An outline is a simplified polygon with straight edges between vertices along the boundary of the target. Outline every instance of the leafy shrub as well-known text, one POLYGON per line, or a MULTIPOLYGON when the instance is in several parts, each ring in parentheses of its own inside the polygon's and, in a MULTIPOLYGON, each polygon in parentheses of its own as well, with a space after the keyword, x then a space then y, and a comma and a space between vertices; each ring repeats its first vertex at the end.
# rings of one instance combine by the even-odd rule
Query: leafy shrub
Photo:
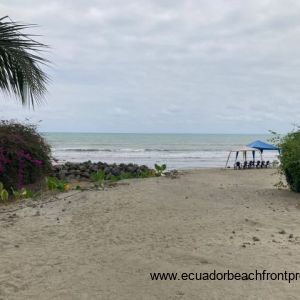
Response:
POLYGON ((165 165, 167 164, 163 164, 161 165, 155 164, 155 169, 157 177, 158 176, 162 176, 165 171, 167 166, 165 165))
POLYGON ((102 170, 100 170, 92 174, 91 175, 91 179, 95 184, 98 187, 102 187, 100 188, 104 189, 104 182, 106 178, 105 172, 102 170))
POLYGON ((146 171, 141 172, 136 176, 139 178, 147 178, 155 176, 155 174, 156 174, 154 170, 148 170, 146 171))
POLYGON ((34 193, 30 190, 25 188, 21 188, 23 189, 17 191, 13 190, 13 197, 17 200, 29 198, 33 198, 34 197, 34 193))
MULTIPOLYGON (((30 190, 25 188, 20 189, 22 190, 14 191, 16 190, 12 189, 12 194, 14 199, 17 200, 29 198, 33 198, 34 197, 34 193, 30 190)), ((2 182, 0 182, 0 200, 5 201, 7 201, 9 198, 9 194, 7 190, 4 187, 2 182)))
POLYGON ((9 196, 8 191, 5 189, 4 188, 3 183, 0 182, 0 199, 3 201, 7 201, 9 196))
POLYGON ((291 189, 296 192, 300 192, 300 129, 292 132, 288 134, 279 140, 279 147, 281 148, 280 161, 281 162, 280 166, 281 172, 285 175, 287 183, 291 189))
POLYGON ((51 168, 50 146, 45 141, 42 136, 38 133, 35 125, 29 124, 24 124, 13 121, 0 121, 0 180, 7 190, 12 191, 12 189, 19 190, 25 185, 32 184, 42 179, 50 172, 51 168))
POLYGON ((70 188, 69 186, 66 182, 55 177, 47 177, 46 180, 48 189, 51 190, 58 190, 62 192, 64 191, 68 191, 70 188))

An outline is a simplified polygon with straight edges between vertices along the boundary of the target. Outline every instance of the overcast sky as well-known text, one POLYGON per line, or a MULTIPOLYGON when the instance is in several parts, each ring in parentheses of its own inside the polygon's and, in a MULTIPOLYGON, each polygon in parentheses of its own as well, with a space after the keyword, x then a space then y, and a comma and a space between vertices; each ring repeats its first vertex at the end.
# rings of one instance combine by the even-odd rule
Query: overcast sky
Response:
POLYGON ((30 117, 32 121, 42 120, 41 131, 149 132, 234 133, 265 133, 270 129, 283 132, 292 128, 292 123, 299 123, 300 109, 300 1, 294 0, 245 0, 241 1, 219 0, 81 0, 63 1, 27 0, 2 0, 0 4, 1 15, 8 15, 15 21, 39 24, 33 33, 44 35, 38 39, 52 46, 50 52, 45 54, 54 63, 47 71, 51 77, 46 104, 39 107, 33 112, 23 108, 13 100, 0 93, 0 117, 5 119, 30 117))

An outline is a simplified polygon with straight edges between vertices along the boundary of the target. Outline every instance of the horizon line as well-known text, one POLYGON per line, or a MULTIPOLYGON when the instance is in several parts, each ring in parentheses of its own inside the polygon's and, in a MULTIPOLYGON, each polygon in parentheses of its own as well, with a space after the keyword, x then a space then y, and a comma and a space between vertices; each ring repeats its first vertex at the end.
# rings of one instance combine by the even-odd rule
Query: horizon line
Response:
POLYGON ((178 134, 195 135, 199 134, 210 135, 258 135, 271 135, 271 133, 270 132, 266 133, 226 133, 219 132, 215 133, 193 132, 108 132, 88 131, 41 131, 41 133, 61 133, 80 134, 150 134, 148 135, 160 134, 164 135, 165 134, 178 134))

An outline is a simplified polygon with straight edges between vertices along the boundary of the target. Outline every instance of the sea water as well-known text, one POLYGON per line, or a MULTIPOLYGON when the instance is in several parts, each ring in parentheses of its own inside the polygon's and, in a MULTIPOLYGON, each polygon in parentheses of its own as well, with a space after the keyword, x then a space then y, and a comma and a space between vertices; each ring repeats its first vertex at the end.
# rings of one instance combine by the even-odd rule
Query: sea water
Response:
MULTIPOLYGON (((228 156, 229 151, 257 140, 268 142, 270 135, 250 134, 154 134, 96 133, 45 133, 43 134, 52 147, 53 156, 61 162, 67 161, 80 162, 89 160, 94 161, 100 161, 110 163, 130 163, 145 164, 152 168, 155 163, 161 164, 165 163, 169 169, 209 168, 214 167, 224 167, 228 156)), ((271 151, 266 151, 263 155, 263 159, 272 161, 277 158, 278 153, 271 151)), ((234 162, 234 156, 233 154, 228 164, 232 167, 234 162)), ((252 159, 252 154, 249 152, 249 159, 252 159)))

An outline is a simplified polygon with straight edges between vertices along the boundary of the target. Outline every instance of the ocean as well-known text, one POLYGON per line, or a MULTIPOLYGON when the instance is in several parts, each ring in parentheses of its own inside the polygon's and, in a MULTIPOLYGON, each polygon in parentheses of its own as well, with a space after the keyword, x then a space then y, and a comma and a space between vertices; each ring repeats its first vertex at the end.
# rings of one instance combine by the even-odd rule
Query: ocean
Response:
MULTIPOLYGON (((245 145, 255 140, 261 140, 267 142, 271 136, 267 135, 256 134, 252 135, 248 134, 154 134, 96 133, 42 133, 52 147, 53 156, 61 162, 69 161, 76 162, 80 162, 89 160, 94 161, 100 161, 110 163, 131 163, 144 164, 152 168, 155 163, 161 164, 165 163, 169 169, 211 168, 214 167, 224 167, 226 162, 229 150, 245 145)), ((273 161, 279 153, 270 151, 264 153, 263 159, 273 161)), ((233 155, 229 165, 233 165, 233 155)))

